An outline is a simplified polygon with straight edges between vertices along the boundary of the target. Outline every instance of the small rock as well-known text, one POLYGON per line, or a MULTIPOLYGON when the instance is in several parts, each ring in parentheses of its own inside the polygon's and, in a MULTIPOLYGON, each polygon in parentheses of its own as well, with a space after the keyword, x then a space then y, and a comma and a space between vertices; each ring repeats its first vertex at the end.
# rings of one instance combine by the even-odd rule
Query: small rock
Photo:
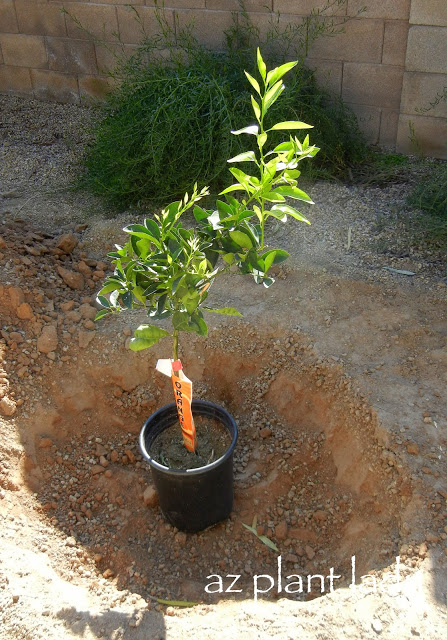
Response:
POLYGON ((109 568, 105 570, 102 575, 103 575, 103 577, 107 579, 110 578, 114 576, 114 572, 109 568))
POLYGON ((5 249, 7 247, 7 243, 6 242, 2 236, 0 236, 0 250, 3 249, 5 249))
POLYGON ((83 324, 84 328, 87 330, 88 330, 92 331, 96 329, 96 325, 95 324, 92 320, 88 319, 86 319, 83 324))
POLYGON ((101 444, 97 443, 96 446, 96 448, 95 455, 99 457, 102 456, 106 456, 108 452, 108 450, 101 444))
POLYGON ((99 464, 103 467, 105 468, 108 467, 109 463, 107 459, 102 455, 101 455, 99 459, 99 464))
POLYGON ((372 629, 378 634, 381 634, 383 629, 382 624, 379 619, 374 619, 371 624, 372 629))
POLYGON ((158 505, 159 501, 157 492, 153 486, 148 486, 145 490, 143 494, 143 500, 145 505, 150 507, 154 507, 158 505))
POLYGON ((176 542, 180 545, 185 545, 187 541, 187 537, 186 533, 182 532, 179 531, 175 536, 175 538, 176 542))
POLYGON ((16 411, 16 403, 11 399, 7 397, 4 397, 0 399, 0 413, 5 416, 13 416, 16 411))
POLYGON ((28 320, 32 319, 34 315, 31 307, 28 303, 24 302, 18 306, 16 310, 16 314, 19 318, 24 320, 28 320))
POLYGON ((75 304, 76 303, 72 300, 69 301, 61 303, 60 308, 63 312, 67 312, 72 310, 75 304))
POLYGON ((271 429, 265 427, 260 430, 259 434, 261 438, 265 439, 271 436, 273 432, 272 431, 271 429))
POLYGON ((317 521, 320 522, 324 522, 326 519, 328 515, 328 513, 324 511, 320 510, 316 510, 313 514, 313 518, 317 521))
POLYGON ((275 536, 277 540, 284 540, 287 538, 288 526, 286 521, 281 521, 275 528, 275 536))
POLYGON ((70 254, 77 245, 79 240, 71 233, 67 233, 60 236, 57 241, 57 248, 61 250, 66 254, 70 254))
POLYGON ((53 443, 51 439, 47 437, 41 437, 39 441, 38 446, 40 448, 46 448, 51 447, 53 443))
POLYGON ((81 273, 72 271, 58 265, 57 270, 59 275, 62 279, 71 289, 78 290, 82 290, 85 284, 84 277, 81 273))
POLYGON ((9 290, 9 294, 11 305, 14 310, 16 310, 18 306, 25 302, 25 297, 23 292, 20 288, 16 287, 11 287, 9 290))
POLYGON ((131 450, 130 449, 126 449, 124 453, 128 457, 129 461, 131 464, 135 464, 136 460, 135 456, 131 450))
POLYGON ((78 310, 81 315, 84 319, 94 320, 95 317, 97 313, 97 311, 94 307, 89 304, 81 304, 78 310))
POLYGON ((94 340, 96 333, 88 330, 84 331, 85 330, 80 330, 78 335, 78 339, 79 347, 85 349, 83 348, 87 348, 90 343, 94 340))
POLYGON ((99 465, 93 465, 91 468, 91 474, 94 475, 101 473, 102 473, 106 470, 105 469, 103 466, 99 465))
POLYGON ((11 331, 9 335, 9 339, 19 344, 25 341, 23 337, 20 333, 13 331, 11 331))
POLYGON ((306 545, 305 548, 305 552, 309 560, 312 560, 315 556, 316 555, 315 552, 310 546, 306 545))
POLYGON ((58 339, 56 327, 53 325, 47 325, 43 327, 40 337, 39 335, 37 342, 37 350, 42 353, 49 353, 57 349, 58 343, 58 339))
POLYGON ((67 546, 72 548, 76 546, 76 541, 74 537, 71 536, 67 538, 65 543, 66 545, 67 546))
POLYGON ((19 600, 19 595, 13 595, 12 598, 12 600, 14 604, 18 602, 19 600))
POLYGON ((91 276, 91 268, 83 261, 82 261, 78 263, 77 267, 78 271, 84 275, 85 277, 90 278, 91 276))
POLYGON ((407 444, 407 452, 412 455, 418 455, 420 452, 420 450, 417 444, 412 442, 407 444))

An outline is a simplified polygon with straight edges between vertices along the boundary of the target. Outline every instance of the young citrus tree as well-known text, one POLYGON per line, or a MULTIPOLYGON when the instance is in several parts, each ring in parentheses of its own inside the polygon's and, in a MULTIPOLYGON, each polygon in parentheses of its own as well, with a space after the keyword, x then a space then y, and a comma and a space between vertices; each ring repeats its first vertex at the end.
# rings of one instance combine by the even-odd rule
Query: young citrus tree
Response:
POLYGON ((236 135, 248 134, 254 138, 256 147, 228 160, 231 164, 252 163, 254 173, 247 173, 237 167, 229 169, 237 181, 222 192, 226 200, 217 200, 216 210, 206 210, 195 204, 209 192, 206 187, 199 191, 196 184, 191 195, 186 194, 183 200, 172 203, 151 219, 145 219, 143 224, 131 224, 124 229, 129 235, 128 243, 109 254, 115 265, 114 273, 106 280, 96 299, 102 308, 95 319, 127 309, 145 308, 151 323, 138 326, 129 346, 135 352, 154 346, 161 338, 172 338, 172 361, 177 362, 180 332, 194 332, 201 336, 208 335, 204 312, 241 316, 233 307, 215 308, 207 305, 209 288, 217 276, 234 266, 243 274, 251 273, 256 282, 268 287, 275 281, 267 274, 272 266, 286 260, 289 255, 285 250, 268 248, 266 241, 266 224, 270 217, 284 222, 290 217, 309 224, 303 213, 287 203, 286 198, 312 204, 311 198, 297 187, 299 162, 316 154, 319 149, 310 145, 308 135, 302 142, 294 135, 270 149, 268 143, 271 132, 285 130, 293 131, 311 128, 307 123, 293 121, 268 124, 268 111, 285 89, 282 78, 297 62, 290 62, 268 72, 258 48, 257 57, 259 81, 246 72, 247 77, 257 94, 251 98, 256 123, 232 133, 236 135), (198 228, 188 229, 182 225, 181 215, 192 208, 198 228), (171 319, 171 332, 151 322, 171 319), (231 192, 243 192, 240 201, 233 197, 231 192))

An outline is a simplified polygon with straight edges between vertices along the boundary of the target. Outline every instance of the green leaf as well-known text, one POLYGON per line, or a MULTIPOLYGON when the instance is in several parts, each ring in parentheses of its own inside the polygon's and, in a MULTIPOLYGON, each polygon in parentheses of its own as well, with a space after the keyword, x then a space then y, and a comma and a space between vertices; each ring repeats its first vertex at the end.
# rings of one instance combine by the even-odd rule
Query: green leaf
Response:
POLYGON ((246 249, 250 249, 253 247, 253 243, 248 235, 242 232, 237 230, 229 231, 230 238, 239 246, 246 249))
POLYGON ((309 125, 303 122, 295 121, 286 121, 275 124, 268 130, 278 130, 299 129, 304 129, 313 128, 313 125, 309 125))
POLYGON ((226 161, 229 163, 240 162, 248 161, 252 161, 256 162, 256 156, 254 152, 255 151, 248 151, 240 154, 226 161))
POLYGON ((266 84, 270 86, 272 85, 285 75, 289 71, 297 65, 297 61, 286 63, 270 71, 267 75, 266 80, 266 84))
POLYGON ((131 339, 129 346, 132 351, 139 351, 150 347, 157 343, 160 339, 172 335, 167 331, 154 325, 141 325, 134 331, 134 338, 131 339))
POLYGON ((259 148, 262 149, 267 139, 267 133, 263 132, 257 136, 257 140, 259 148))
POLYGON ((161 235, 161 231, 159 226, 154 220, 150 219, 145 219, 144 223, 147 228, 155 238, 160 239, 161 235))
POLYGON ((264 99, 264 112, 266 112, 276 101, 284 90, 285 87, 280 80, 270 89, 268 91, 264 99))
MULTIPOLYGON (((310 225, 310 223, 300 212, 293 208, 289 206, 284 204, 274 205, 269 213, 273 215, 276 213, 282 213, 290 216, 298 220, 306 223, 310 225)), ((276 214, 275 217, 279 217, 276 214)))
POLYGON ((259 130, 258 125, 252 125, 236 131, 233 131, 232 129, 231 133, 235 135, 239 135, 243 133, 249 134, 252 135, 257 135, 259 130))
POLYGON ((209 308, 211 307, 202 306, 201 308, 211 313, 215 313, 225 315, 243 317, 243 315, 234 308, 230 307, 226 307, 217 309, 209 308))
POLYGON ((112 310, 108 309, 103 309, 99 311, 98 312, 94 319, 95 323, 98 319, 99 320, 106 315, 110 314, 112 310))
POLYGON ((223 255, 223 259, 227 264, 231 265, 234 261, 234 253, 227 253, 223 255))
POLYGON ((107 280, 106 283, 104 287, 102 287, 97 296, 101 296, 116 290, 117 289, 122 289, 123 285, 123 282, 118 280, 107 280))
POLYGON ((273 283, 274 285, 275 280, 271 278, 264 278, 263 281, 263 285, 267 288, 269 288, 273 283))
POLYGON ((245 74, 247 78, 255 90, 260 96, 261 94, 260 88, 259 84, 256 79, 252 76, 246 71, 244 71, 245 74))
POLYGON ((257 64, 259 72, 263 80, 264 82, 266 78, 266 66, 263 60, 259 47, 257 49, 257 64))
POLYGON ((262 536, 259 536, 259 540, 272 550, 276 552, 279 552, 279 550, 277 546, 268 538, 264 535, 260 535, 262 536))
POLYGON ((159 598, 157 598, 157 603, 172 606, 185 607, 189 607, 198 605, 200 603, 194 602, 184 601, 170 600, 166 600, 159 598))
POLYGON ((287 185, 279 186, 271 192, 277 194, 306 202, 310 204, 314 204, 311 198, 304 192, 296 187, 287 185))
POLYGON ((286 260, 291 255, 287 251, 280 249, 273 249, 266 252, 261 256, 267 264, 267 258, 273 257, 273 262, 270 264, 278 264, 286 260))
POLYGON ((230 192, 240 190, 245 191, 247 190, 243 185, 239 183, 236 183, 228 187, 219 193, 219 195, 223 195, 230 192))
POLYGON ((256 118, 260 123, 261 117, 261 109, 259 104, 252 95, 251 97, 251 99, 253 110, 256 118))

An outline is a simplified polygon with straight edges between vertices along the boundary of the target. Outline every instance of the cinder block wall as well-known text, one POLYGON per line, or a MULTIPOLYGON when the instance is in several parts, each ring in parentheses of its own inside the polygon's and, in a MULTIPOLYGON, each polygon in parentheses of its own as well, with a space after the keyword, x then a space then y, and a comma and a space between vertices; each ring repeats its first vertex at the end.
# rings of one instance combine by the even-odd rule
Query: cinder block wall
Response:
MULTIPOLYGON (((431 155, 447 158, 447 102, 443 101, 428 111, 424 111, 447 84, 447 0, 349 0, 333 11, 350 18, 341 34, 316 40, 310 51, 308 61, 320 79, 353 108, 370 142, 412 153, 411 129, 424 150, 431 155), (366 5, 366 10, 358 17, 358 10, 366 5)), ((116 46, 117 35, 130 53, 141 39, 141 28, 129 3, 137 9, 149 34, 156 31, 154 0, 0 0, 0 91, 47 100, 75 102, 104 95, 109 85, 104 73, 114 61, 111 53, 92 38, 89 33, 116 46), (61 12, 63 8, 78 18, 85 30, 80 29, 70 17, 61 12)), ((164 0, 166 16, 173 26, 175 12, 181 25, 194 20, 197 35, 204 44, 216 48, 222 47, 224 39, 223 31, 232 24, 232 13, 240 8, 237 0, 164 0)), ((280 23, 298 22, 314 8, 323 6, 326 0, 246 0, 245 5, 252 19, 262 30, 267 28, 270 13, 280 11, 280 23)))

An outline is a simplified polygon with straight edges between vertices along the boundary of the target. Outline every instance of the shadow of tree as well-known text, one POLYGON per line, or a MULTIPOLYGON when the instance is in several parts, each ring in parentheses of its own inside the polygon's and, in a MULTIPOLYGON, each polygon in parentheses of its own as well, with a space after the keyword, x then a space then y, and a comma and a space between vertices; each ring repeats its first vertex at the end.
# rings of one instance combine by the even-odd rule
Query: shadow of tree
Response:
POLYGON ((74 607, 61 609, 56 615, 72 633, 84 639, 127 640, 166 640, 166 630, 163 615, 158 612, 135 607, 126 611, 108 609, 96 612, 79 610, 74 607))

